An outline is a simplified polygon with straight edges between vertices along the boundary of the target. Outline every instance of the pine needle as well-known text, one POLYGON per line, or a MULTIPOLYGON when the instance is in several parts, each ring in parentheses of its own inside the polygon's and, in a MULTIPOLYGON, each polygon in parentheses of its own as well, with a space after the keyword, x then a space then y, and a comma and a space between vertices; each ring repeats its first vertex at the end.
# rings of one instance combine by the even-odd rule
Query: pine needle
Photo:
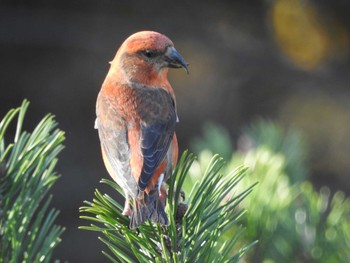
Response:
POLYGON ((0 215, 0 254, 1 262, 50 262, 53 249, 61 242, 60 237, 65 228, 53 224, 59 213, 56 209, 48 209, 52 196, 47 197, 48 192, 58 178, 54 170, 57 162, 57 156, 63 148, 64 133, 56 128, 56 123, 52 115, 45 116, 32 133, 23 131, 23 121, 30 102, 24 100, 20 108, 9 110, 0 123, 0 215), (6 143, 6 139, 11 141, 7 130, 17 115, 17 122, 16 131, 12 143, 6 143))
MULTIPOLYGON (((242 178, 245 172, 245 168, 238 169, 227 176, 222 175, 221 171, 225 163, 219 156, 214 156, 202 177, 201 181, 194 185, 189 199, 185 202, 182 197, 181 190, 192 164, 196 158, 186 151, 181 157, 179 162, 169 183, 168 198, 166 209, 169 217, 170 225, 166 227, 148 222, 142 225, 136 230, 129 230, 129 219, 122 215, 122 206, 111 197, 96 190, 95 199, 91 202, 85 201, 86 206, 80 208, 82 219, 96 223, 97 225, 83 226, 79 229, 101 232, 105 237, 99 239, 106 244, 111 253, 102 252, 110 261, 116 262, 142 262, 238 262, 250 245, 239 248, 239 239, 243 231, 239 226, 244 211, 239 208, 239 203, 251 192, 252 187, 233 197, 228 197, 242 178), (221 236, 228 231, 232 232, 233 239, 228 242, 221 242, 221 236), (216 261, 219 255, 221 261, 216 261)), ((118 185, 109 180, 103 179, 102 183, 109 185, 117 192, 123 196, 123 192, 118 185)))

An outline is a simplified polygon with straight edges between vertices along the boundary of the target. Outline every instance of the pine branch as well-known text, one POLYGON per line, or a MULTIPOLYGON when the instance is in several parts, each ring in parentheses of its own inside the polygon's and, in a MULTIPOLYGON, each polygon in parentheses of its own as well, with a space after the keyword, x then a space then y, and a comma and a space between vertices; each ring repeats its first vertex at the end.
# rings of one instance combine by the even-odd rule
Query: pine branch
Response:
POLYGON ((0 218, 0 254, 1 262, 49 262, 53 250, 60 241, 60 236, 65 229, 53 224, 58 215, 58 211, 54 209, 48 210, 52 196, 47 197, 48 191, 59 177, 54 171, 57 161, 56 157, 63 148, 64 133, 56 128, 57 125, 52 115, 45 116, 32 133, 21 130, 29 102, 25 100, 20 107, 9 111, 2 120, 0 124, 0 218), (17 115, 17 122, 16 131, 12 143, 6 144, 5 139, 9 140, 8 128, 17 115))
MULTIPOLYGON (((232 249, 236 247, 242 231, 238 225, 245 212, 239 208, 240 202, 251 192, 252 186, 238 195, 232 195, 233 190, 242 178, 246 169, 242 168, 238 169, 229 176, 224 176, 220 173, 224 163, 221 157, 215 156, 208 166, 200 182, 194 185, 186 203, 183 199, 182 187, 191 166, 196 157, 186 152, 182 156, 169 182, 168 201, 166 207, 170 222, 169 228, 148 222, 142 225, 136 230, 129 230, 129 219, 122 215, 122 206, 107 194, 101 194, 99 190, 95 190, 95 199, 91 202, 85 201, 86 206, 80 208, 80 212, 85 214, 79 217, 92 222, 91 226, 81 226, 80 229, 100 232, 104 236, 99 239, 106 244, 110 251, 102 253, 113 262, 165 262, 237 262, 251 245, 244 247, 233 253, 232 249), (234 232, 230 242, 221 242, 221 236, 229 229, 234 232), (231 226, 236 226, 235 231, 231 226)), ((117 184, 104 178, 101 182, 109 185, 122 195, 124 193, 117 184)))

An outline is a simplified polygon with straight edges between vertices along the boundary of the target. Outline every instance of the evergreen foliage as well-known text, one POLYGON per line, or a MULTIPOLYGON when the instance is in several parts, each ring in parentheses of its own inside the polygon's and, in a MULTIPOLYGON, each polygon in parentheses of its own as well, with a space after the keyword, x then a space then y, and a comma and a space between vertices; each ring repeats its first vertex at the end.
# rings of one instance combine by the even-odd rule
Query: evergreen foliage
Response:
POLYGON ((24 101, 20 107, 9 111, 2 120, 0 124, 0 239, 0 262, 50 262, 53 250, 61 241, 60 236, 65 229, 60 226, 56 226, 54 222, 59 212, 55 209, 48 209, 53 196, 48 196, 49 190, 58 178, 54 170, 57 162, 57 155, 63 148, 64 133, 58 129, 53 116, 49 114, 43 118, 31 133, 22 130, 24 118, 29 105, 29 101, 24 101), (8 128, 17 115, 17 125, 13 140, 8 133, 8 128), (5 142, 11 140, 11 143, 5 142))
MULTIPOLYGON (((182 187, 191 166, 196 157, 186 152, 182 156, 169 183, 168 199, 166 208, 171 224, 167 227, 148 222, 142 225, 136 230, 129 230, 129 219, 122 215, 122 206, 111 197, 96 190, 95 197, 92 202, 85 201, 86 205, 79 210, 85 214, 80 217, 94 223, 89 226, 82 226, 81 229, 97 231, 104 235, 99 239, 106 244, 110 252, 102 252, 113 262, 135 262, 135 258, 139 262, 237 262, 252 244, 237 249, 237 244, 244 230, 239 226, 245 211, 238 206, 252 190, 252 185, 239 193, 233 194, 233 191, 241 180, 246 169, 240 168, 225 176, 221 173, 225 162, 218 156, 214 156, 208 165, 200 181, 193 185, 192 190, 185 201, 182 187), (230 240, 221 242, 221 237, 235 225, 235 230, 230 233, 230 240)), ((124 193, 117 184, 109 180, 101 181, 109 185, 122 195, 124 193)))
MULTIPOLYGON (((259 182, 252 193, 242 201, 242 207, 248 211, 245 220, 246 233, 241 241, 248 243, 255 239, 259 241, 245 256, 245 261, 254 263, 265 262, 308 262, 329 263, 350 262, 350 200, 340 191, 333 193, 325 186, 318 191, 314 189, 312 185, 306 178, 309 173, 307 165, 307 155, 305 143, 299 132, 292 130, 287 131, 281 128, 276 123, 260 121, 245 129, 240 141, 238 150, 234 152, 230 162, 227 166, 229 170, 240 165, 249 167, 246 175, 238 186, 243 189, 253 183, 259 182)), ((202 149, 197 167, 203 167, 212 154, 210 149, 202 149)), ((192 169, 190 177, 199 177, 198 169, 192 169)), ((206 145, 204 138, 201 145, 206 145)))

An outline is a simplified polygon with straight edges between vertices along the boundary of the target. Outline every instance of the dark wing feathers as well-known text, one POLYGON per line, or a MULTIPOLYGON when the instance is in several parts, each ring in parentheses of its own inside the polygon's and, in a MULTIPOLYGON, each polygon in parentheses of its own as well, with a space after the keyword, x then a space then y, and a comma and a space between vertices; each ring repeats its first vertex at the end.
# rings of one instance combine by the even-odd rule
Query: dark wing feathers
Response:
POLYGON ((157 168, 161 163, 164 159, 167 152, 172 139, 174 133, 174 129, 173 125, 168 125, 171 123, 175 123, 176 119, 175 114, 170 120, 169 118, 169 123, 156 124, 146 127, 141 124, 141 148, 143 156, 143 165, 141 174, 138 185, 140 190, 144 190, 148 184, 152 176, 157 168))
POLYGON ((152 176, 158 167, 163 161, 168 150, 173 137, 176 121, 176 113, 173 100, 170 94, 163 89, 155 88, 147 88, 147 97, 144 97, 144 103, 150 102, 145 107, 147 110, 141 114, 145 117, 141 121, 141 150, 143 157, 143 165, 138 184, 140 190, 143 191, 147 186, 152 176))

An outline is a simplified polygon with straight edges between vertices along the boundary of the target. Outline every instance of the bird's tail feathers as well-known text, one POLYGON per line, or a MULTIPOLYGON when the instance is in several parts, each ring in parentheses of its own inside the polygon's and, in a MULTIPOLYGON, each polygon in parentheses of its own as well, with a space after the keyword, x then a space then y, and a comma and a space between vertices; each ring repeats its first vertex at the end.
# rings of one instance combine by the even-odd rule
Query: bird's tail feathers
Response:
POLYGON ((135 229, 147 220, 151 220, 152 222, 161 224, 162 225, 169 225, 169 221, 164 209, 163 205, 159 198, 158 190, 152 190, 149 194, 143 193, 143 198, 135 198, 134 200, 132 212, 130 222, 130 229, 135 229))

